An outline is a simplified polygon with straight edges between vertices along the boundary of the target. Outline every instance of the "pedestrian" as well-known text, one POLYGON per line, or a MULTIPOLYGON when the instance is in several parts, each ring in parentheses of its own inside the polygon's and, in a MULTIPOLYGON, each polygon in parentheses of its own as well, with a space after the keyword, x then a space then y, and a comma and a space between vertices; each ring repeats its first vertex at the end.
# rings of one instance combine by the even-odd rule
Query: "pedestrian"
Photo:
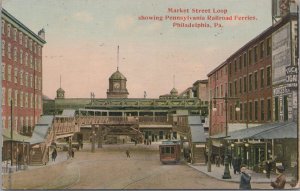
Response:
POLYGON ((284 173, 285 168, 281 165, 280 165, 276 167, 276 173, 279 175, 275 178, 277 179, 273 182, 271 182, 271 186, 275 189, 284 189, 286 181, 286 175, 284 173))
POLYGON ((238 155, 236 164, 237 166, 237 171, 240 175, 241 171, 239 170, 242 168, 240 168, 242 161, 241 157, 242 156, 238 155))
POLYGON ((130 158, 130 153, 128 149, 127 148, 126 153, 127 158, 130 158))
POLYGON ((237 158, 238 157, 234 156, 232 162, 233 170, 235 175, 238 171, 238 167, 239 168, 237 164, 237 158))
POLYGON ((74 157, 75 151, 73 150, 75 149, 71 149, 71 155, 73 159, 74 157))
POLYGON ((270 178, 270 173, 272 169, 272 161, 271 160, 267 160, 265 165, 266 175, 267 178, 270 178))
POLYGON ((52 161, 54 161, 54 163, 57 156, 57 152, 55 147, 52 153, 52 161))
POLYGON ((246 165, 241 165, 241 169, 240 172, 241 170, 240 186, 239 188, 245 190, 249 190, 251 189, 251 185, 250 183, 251 179, 251 175, 247 173, 247 170, 246 165))

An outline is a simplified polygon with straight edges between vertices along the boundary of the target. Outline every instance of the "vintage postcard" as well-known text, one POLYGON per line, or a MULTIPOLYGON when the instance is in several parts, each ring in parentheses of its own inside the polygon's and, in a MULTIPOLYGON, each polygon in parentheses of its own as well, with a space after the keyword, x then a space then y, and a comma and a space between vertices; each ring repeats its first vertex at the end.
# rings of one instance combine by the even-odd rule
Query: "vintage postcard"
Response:
POLYGON ((180 189, 215 190, 230 189, 286 189, 299 188, 299 101, 298 74, 299 52, 299 0, 92 0, 1 0, 1 82, 1 144, 2 151, 1 190, 26 189, 53 189, 57 190, 72 189, 82 190, 87 189, 180 189))

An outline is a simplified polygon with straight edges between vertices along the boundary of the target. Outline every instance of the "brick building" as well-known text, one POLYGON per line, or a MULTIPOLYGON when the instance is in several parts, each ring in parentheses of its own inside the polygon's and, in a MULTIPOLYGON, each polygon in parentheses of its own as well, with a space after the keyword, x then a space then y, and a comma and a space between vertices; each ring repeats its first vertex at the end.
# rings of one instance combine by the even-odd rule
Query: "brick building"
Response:
POLYGON ((5 10, 2 8, 2 109, 2 122, 3 128, 11 129, 11 119, 13 123, 12 125, 14 130, 20 133, 29 133, 39 119, 42 112, 42 49, 44 44, 46 43, 44 30, 39 31, 38 35, 33 32, 26 26, 5 10), (11 99, 12 101, 12 113, 11 113, 11 99))
POLYGON ((212 98, 223 97, 224 97, 226 92, 227 92, 228 76, 227 62, 225 61, 220 65, 208 74, 208 90, 210 106, 211 109, 209 110, 210 114, 211 121, 210 122, 210 135, 218 134, 219 133, 224 132, 225 128, 225 105, 224 100, 215 100, 212 98))

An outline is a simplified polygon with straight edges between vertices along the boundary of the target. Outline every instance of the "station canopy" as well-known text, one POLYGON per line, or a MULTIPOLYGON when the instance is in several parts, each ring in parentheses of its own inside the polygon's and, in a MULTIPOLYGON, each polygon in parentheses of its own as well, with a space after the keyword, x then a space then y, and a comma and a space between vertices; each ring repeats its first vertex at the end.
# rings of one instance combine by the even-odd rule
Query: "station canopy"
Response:
POLYGON ((279 122, 277 123, 269 123, 245 129, 243 129, 231 132, 228 132, 227 136, 226 138, 225 133, 223 133, 211 136, 211 138, 216 139, 224 138, 229 140, 242 139, 282 139, 293 138, 297 138, 297 124, 294 122, 279 122))

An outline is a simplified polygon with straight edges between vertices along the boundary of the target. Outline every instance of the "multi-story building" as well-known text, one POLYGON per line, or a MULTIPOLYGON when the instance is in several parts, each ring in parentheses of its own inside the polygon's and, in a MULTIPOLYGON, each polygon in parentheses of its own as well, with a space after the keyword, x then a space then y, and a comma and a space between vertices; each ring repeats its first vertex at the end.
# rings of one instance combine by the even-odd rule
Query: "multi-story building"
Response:
POLYGON ((204 102, 208 102, 208 81, 207 79, 205 80, 197 80, 197 81, 193 83, 193 85, 192 89, 194 93, 194 97, 196 97, 202 101, 204 102))
POLYGON ((42 113, 42 49, 44 44, 46 43, 45 38, 45 33, 43 29, 36 34, 4 9, 2 9, 2 87, 2 122, 3 128, 7 128, 10 129, 12 124, 13 130, 22 133, 30 133, 42 113))
POLYGON ((253 168, 258 166, 265 160, 273 159, 282 163, 287 168, 291 167, 291 164, 296 161, 296 157, 295 136, 292 132, 296 131, 297 111, 297 94, 296 89, 298 85, 297 80, 297 37, 297 16, 293 13, 286 15, 277 22, 251 40, 239 49, 228 58, 218 67, 208 74, 209 80, 211 107, 211 122, 210 131, 214 138, 220 138, 225 136, 225 132, 229 135, 231 140, 236 142, 232 146, 236 153, 242 157, 244 162, 253 168), (221 69, 228 67, 228 72, 224 78, 220 80, 221 69), (281 129, 283 133, 279 136, 273 131, 281 129), (269 132, 262 136, 258 136, 258 132, 269 132), (223 83, 228 89, 223 92, 224 88, 221 87, 223 83), (238 132, 230 134, 233 130, 238 132), (228 104, 224 106, 226 99, 228 104), (257 128, 251 128, 251 127, 260 126, 257 128), (223 95, 226 91, 227 96, 223 95))
POLYGON ((208 74, 208 90, 210 106, 209 112, 210 114, 210 119, 214 119, 210 121, 210 135, 218 134, 219 133, 224 132, 225 124, 226 120, 225 119, 225 105, 224 100, 220 99, 214 99, 212 98, 217 98, 224 97, 227 92, 228 77, 228 73, 227 62, 225 61, 220 65, 208 74))

